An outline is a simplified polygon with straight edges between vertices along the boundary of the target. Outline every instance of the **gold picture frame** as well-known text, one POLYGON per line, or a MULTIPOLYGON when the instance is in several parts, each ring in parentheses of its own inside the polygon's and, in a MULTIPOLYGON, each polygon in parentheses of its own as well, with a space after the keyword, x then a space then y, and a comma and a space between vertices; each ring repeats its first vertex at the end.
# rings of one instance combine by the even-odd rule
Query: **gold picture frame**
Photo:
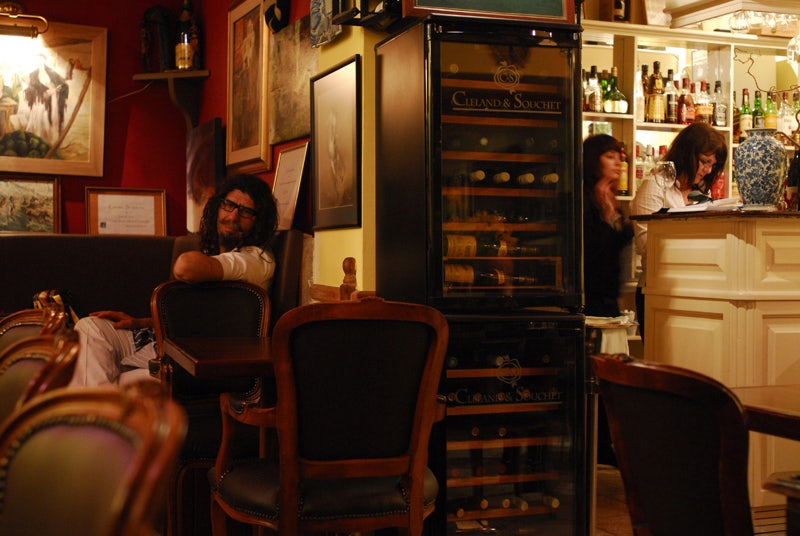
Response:
POLYGON ((291 230, 294 219, 301 182, 306 172, 306 165, 309 142, 305 141, 281 151, 278 156, 273 187, 273 195, 275 199, 278 211, 278 223, 277 230, 291 230))
POLYGON ((271 157, 271 147, 268 141, 268 99, 267 94, 269 33, 264 23, 264 4, 259 0, 244 0, 233 5, 228 13, 227 103, 226 150, 227 165, 241 171, 253 172, 270 170, 272 166, 271 157))
POLYGON ((0 232, 53 233, 61 233, 61 206, 60 181, 58 177, 20 177, 12 175, 0 176, 0 232))
POLYGON ((166 209, 166 194, 164 189, 111 188, 95 187, 86 187, 86 233, 92 235, 115 235, 119 234, 163 236, 167 236, 166 209))
POLYGON ((5 73, 8 83, 10 74, 24 83, 21 91, 15 97, 5 96, 0 102, 0 169, 13 172, 68 175, 103 176, 107 32, 106 28, 51 22, 48 31, 34 39, 25 39, 3 36, 4 39, 17 39, 13 44, 3 43, 0 47, 9 51, 13 45, 14 54, 0 56, 0 70, 5 73))

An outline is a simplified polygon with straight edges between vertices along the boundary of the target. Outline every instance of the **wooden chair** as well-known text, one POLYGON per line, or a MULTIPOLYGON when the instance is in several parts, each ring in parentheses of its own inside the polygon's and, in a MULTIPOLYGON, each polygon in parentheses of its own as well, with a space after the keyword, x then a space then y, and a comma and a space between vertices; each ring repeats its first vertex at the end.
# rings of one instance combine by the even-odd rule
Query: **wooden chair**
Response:
POLYGON ((223 395, 220 401, 223 418, 223 442, 213 470, 208 473, 212 486, 212 524, 215 535, 226 534, 228 516, 243 523, 273 528, 280 534, 295 536, 303 531, 355 532, 400 526, 406 534, 421 535, 424 520, 433 510, 439 484, 427 465, 429 439, 433 423, 443 417, 445 404, 436 394, 449 334, 446 319, 436 310, 427 306, 385 301, 374 296, 359 300, 309 304, 289 311, 278 321, 271 339, 277 389, 277 406, 264 408, 223 395), (237 440, 233 425, 238 422, 277 429, 279 459, 256 458, 240 459, 231 454, 237 440))
POLYGON ((636 360, 625 355, 598 354, 590 357, 598 382, 599 391, 607 412, 611 435, 625 489, 627 502, 633 528, 636 536, 693 534, 729 536, 752 535, 754 530, 748 494, 748 434, 743 407, 731 391, 715 380, 695 372, 676 367, 636 360))
POLYGON ((185 416, 180 406, 164 397, 157 383, 149 382, 122 388, 110 387, 55 390, 36 398, 21 408, 0 432, 0 457, 4 462, 0 477, 0 535, 49 535, 75 533, 84 536, 138 536, 154 534, 153 523, 163 508, 163 499, 185 431, 185 416))
POLYGON ((0 423, 4 422, 23 404, 32 398, 53 389, 66 386, 69 382, 73 374, 79 349, 78 334, 70 329, 65 329, 55 334, 47 334, 24 338, 0 352, 0 423))
POLYGON ((8 315, 0 319, 0 352, 12 344, 27 337, 45 334, 54 333, 66 323, 66 316, 62 307, 50 306, 49 307, 24 309, 8 315))
MULTIPOLYGON (((168 497, 167 520, 169 534, 199 534, 211 532, 207 501, 198 504, 196 496, 208 496, 209 490, 205 474, 212 465, 220 445, 221 423, 218 406, 220 392, 236 392, 248 399, 257 400, 260 395, 261 380, 257 378, 232 378, 205 380, 194 378, 164 355, 164 339, 168 337, 191 336, 217 337, 266 336, 270 317, 270 302, 264 288, 240 281, 225 281, 190 284, 174 280, 159 285, 152 294, 151 307, 156 337, 157 358, 151 366, 160 376, 162 384, 169 395, 185 407, 188 420, 188 434, 179 459, 174 485, 168 497)), ((241 455, 257 453, 259 437, 254 433, 249 441, 250 447, 242 450, 241 455)))

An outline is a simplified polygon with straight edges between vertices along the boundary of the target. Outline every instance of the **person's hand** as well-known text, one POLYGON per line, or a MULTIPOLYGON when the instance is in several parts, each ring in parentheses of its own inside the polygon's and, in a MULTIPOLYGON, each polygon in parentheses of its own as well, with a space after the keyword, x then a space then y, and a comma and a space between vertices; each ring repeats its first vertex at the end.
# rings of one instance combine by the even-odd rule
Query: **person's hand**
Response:
POLYGON ((137 329, 151 326, 151 319, 147 318, 135 318, 128 314, 120 311, 98 311, 90 314, 92 316, 105 319, 111 321, 115 329, 137 329))
POLYGON ((613 225, 613 221, 618 214, 617 210, 618 204, 616 197, 616 191, 615 184, 611 181, 602 180, 597 183, 594 194, 594 200, 604 221, 613 225))

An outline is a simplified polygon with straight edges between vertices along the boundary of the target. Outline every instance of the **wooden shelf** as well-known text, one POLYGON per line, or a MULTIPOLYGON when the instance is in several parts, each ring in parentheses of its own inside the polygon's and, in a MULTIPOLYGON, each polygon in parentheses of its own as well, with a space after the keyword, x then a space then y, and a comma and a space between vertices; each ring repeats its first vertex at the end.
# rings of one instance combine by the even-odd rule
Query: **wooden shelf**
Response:
POLYGON ((210 76, 210 72, 206 70, 192 70, 180 71, 176 70, 153 73, 141 73, 133 76, 133 80, 142 82, 163 81, 167 82, 170 98, 183 114, 186 122, 187 131, 191 130, 198 124, 199 110, 199 83, 210 76))

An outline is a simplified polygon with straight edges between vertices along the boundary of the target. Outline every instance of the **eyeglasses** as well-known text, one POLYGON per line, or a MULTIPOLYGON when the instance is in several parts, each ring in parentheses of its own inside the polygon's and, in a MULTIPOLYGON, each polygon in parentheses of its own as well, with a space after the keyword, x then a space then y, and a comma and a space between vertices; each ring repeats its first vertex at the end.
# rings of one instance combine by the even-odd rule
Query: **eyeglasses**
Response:
POLYGON ((221 200, 220 208, 227 212, 232 212, 237 209, 240 218, 245 219, 252 219, 257 216, 258 212, 248 207, 243 206, 225 198, 221 200))

